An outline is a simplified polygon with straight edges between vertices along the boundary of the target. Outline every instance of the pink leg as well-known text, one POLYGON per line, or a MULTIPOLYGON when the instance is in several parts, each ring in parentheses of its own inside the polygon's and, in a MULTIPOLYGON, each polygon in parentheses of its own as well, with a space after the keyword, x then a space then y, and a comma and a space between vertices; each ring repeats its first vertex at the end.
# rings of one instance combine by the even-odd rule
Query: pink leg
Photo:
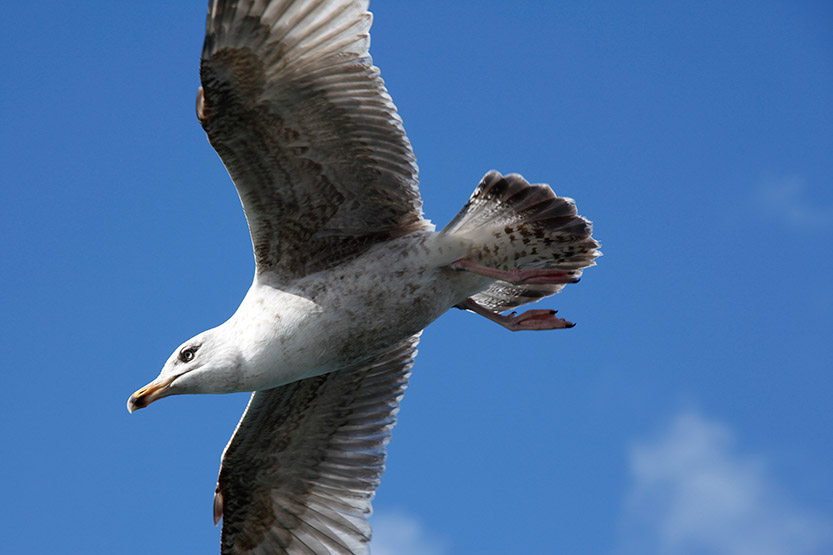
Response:
POLYGON ((487 309, 470 298, 456 306, 459 308, 472 311, 512 331, 531 330, 546 330, 571 328, 576 325, 561 318, 555 317, 556 310, 540 309, 529 310, 519 315, 513 312, 508 315, 503 315, 487 309))
POLYGON ((523 270, 516 269, 510 270, 501 270, 481 265, 466 259, 458 259, 447 267, 453 270, 460 271, 467 271, 516 285, 527 284, 557 284, 576 283, 580 280, 561 270, 544 268, 523 270))

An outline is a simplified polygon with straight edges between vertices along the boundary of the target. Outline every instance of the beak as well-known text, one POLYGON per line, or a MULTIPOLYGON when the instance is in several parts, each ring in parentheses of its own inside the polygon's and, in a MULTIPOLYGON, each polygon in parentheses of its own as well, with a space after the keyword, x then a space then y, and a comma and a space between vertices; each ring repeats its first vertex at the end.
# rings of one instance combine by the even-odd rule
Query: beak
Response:
POLYGON ((138 409, 144 408, 153 402, 161 398, 168 396, 172 394, 170 387, 171 383, 179 376, 158 378, 132 394, 127 403, 127 410, 131 413, 138 409))

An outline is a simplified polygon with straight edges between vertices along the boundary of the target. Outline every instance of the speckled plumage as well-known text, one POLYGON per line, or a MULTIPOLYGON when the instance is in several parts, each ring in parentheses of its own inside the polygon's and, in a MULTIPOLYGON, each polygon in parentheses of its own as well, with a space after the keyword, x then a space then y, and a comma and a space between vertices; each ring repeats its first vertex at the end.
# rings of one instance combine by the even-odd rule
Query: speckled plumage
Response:
MULTIPOLYGON (((583 269, 594 264, 595 258, 599 256, 598 243, 591 238, 592 227, 590 222, 578 216, 574 200, 564 197, 557 197, 549 186, 540 184, 531 185, 517 173, 504 176, 493 170, 485 176, 461 211, 442 231, 443 234, 459 235, 470 240, 475 246, 468 258, 492 267, 503 269, 517 268, 528 269, 544 267, 562 269, 575 278, 580 277, 583 269)), ((496 280, 489 288, 474 295, 473 299, 479 304, 493 311, 504 311, 558 293, 565 284, 514 285, 496 280)))
POLYGON ((553 294, 576 279, 598 254, 589 222, 577 215, 573 200, 559 197, 546 185, 531 185, 519 175, 488 172, 460 213, 440 233, 423 217, 415 159, 396 110, 368 53, 371 18, 365 0, 212 0, 200 70, 202 86, 197 97, 197 116, 235 183, 250 229, 256 265, 254 282, 230 320, 185 342, 170 356, 158 378, 133 394, 127 404, 130 412, 172 394, 254 391, 250 403, 223 455, 214 504, 215 522, 223 520, 222 553, 366 553, 370 535, 371 500, 384 469, 385 452, 407 382, 421 330, 452 307, 469 309, 510 329, 557 329, 573 325, 543 309, 509 317, 498 313, 553 294))

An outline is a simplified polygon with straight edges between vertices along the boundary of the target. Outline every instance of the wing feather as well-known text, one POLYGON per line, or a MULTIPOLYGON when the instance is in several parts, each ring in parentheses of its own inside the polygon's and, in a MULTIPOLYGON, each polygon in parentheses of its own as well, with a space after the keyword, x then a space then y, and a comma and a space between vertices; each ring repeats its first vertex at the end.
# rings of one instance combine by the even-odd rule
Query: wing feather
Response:
POLYGON ((264 391, 255 392, 223 455, 215 502, 215 518, 223 518, 222 552, 239 554, 258 553, 366 553, 371 533, 367 519, 372 512, 371 501, 384 470, 386 450, 415 355, 418 339, 416 335, 362 364, 264 391))
POLYGON ((288 281, 332 266, 356 256, 376 243, 432 227, 422 216, 416 161, 396 109, 369 54, 369 31, 372 20, 366 1, 344 0, 213 0, 209 8, 201 66, 202 89, 198 98, 198 115, 210 141, 225 164, 237 188, 249 224, 258 273, 270 272, 279 281, 288 281))

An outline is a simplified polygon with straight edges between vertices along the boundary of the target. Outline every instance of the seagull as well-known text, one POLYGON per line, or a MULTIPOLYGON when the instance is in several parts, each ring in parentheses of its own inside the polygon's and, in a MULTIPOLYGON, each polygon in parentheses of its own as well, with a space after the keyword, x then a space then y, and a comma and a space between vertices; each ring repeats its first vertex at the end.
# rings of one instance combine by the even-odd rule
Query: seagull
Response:
POLYGON ((550 295, 575 282, 600 253, 589 221, 578 215, 572 199, 557 196, 548 185, 531 184, 519 175, 488 171, 458 215, 439 232, 423 217, 416 160, 396 109, 369 54, 371 18, 367 0, 211 0, 209 5, 196 106, 198 119, 236 186, 250 231, 256 267, 253 283, 235 313, 224 323, 181 344, 168 359, 158 377, 128 398, 130 413, 169 395, 254 392, 222 457, 213 506, 215 525, 222 519, 221 552, 225 554, 320 553, 365 553, 369 552, 371 501, 384 470, 386 452, 423 328, 453 307, 480 315, 512 331, 561 329, 574 326, 549 309, 505 312, 550 295))

